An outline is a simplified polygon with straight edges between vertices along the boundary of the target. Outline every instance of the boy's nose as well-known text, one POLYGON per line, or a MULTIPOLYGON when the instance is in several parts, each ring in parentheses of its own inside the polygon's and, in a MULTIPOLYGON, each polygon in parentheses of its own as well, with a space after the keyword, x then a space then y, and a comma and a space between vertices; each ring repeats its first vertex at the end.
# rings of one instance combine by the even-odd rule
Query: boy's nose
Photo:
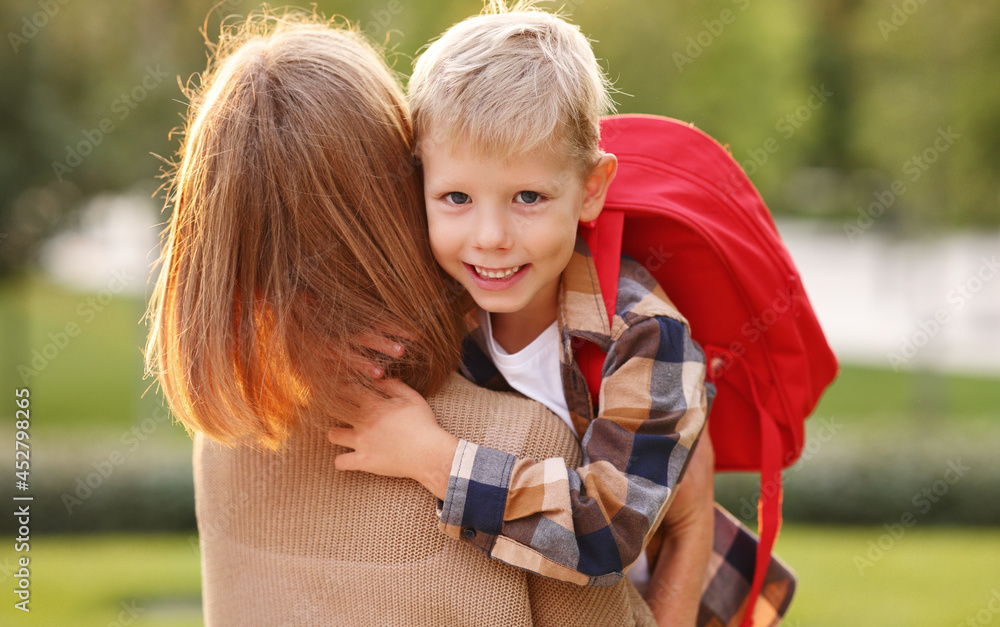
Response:
POLYGON ((502 250, 510 247, 512 242, 507 213, 503 208, 484 208, 477 217, 475 236, 475 247, 485 250, 502 250))

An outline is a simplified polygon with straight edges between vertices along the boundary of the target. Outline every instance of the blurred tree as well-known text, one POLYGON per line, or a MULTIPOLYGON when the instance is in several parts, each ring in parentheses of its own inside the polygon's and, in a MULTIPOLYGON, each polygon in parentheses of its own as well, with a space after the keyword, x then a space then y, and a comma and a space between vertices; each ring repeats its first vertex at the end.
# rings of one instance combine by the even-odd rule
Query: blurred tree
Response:
MULTIPOLYGON (((937 3, 905 0, 891 4, 870 0, 679 0, 670 3, 642 0, 627 4, 564 0, 571 19, 596 41, 595 48, 623 93, 616 96, 620 110, 658 113, 692 121, 729 146, 776 211, 813 213, 820 201, 816 176, 800 176, 821 167, 831 188, 856 187, 849 195, 831 195, 835 215, 849 215, 896 179, 905 183, 908 191, 891 211, 933 224, 996 225, 1000 220, 1000 82, 994 80, 1000 61, 1000 4, 979 0, 937 3), (821 85, 834 95, 796 127, 781 126, 821 85), (933 150, 935 140, 950 129, 960 137, 944 150, 933 150), (779 151, 763 154, 760 150, 770 138, 778 141, 779 151)), ((0 53, 0 78, 7 94, 0 102, 0 276, 31 261, 38 242, 88 197, 103 190, 123 190, 139 184, 153 189, 161 163, 154 155, 173 155, 179 139, 167 134, 180 123, 185 104, 176 83, 205 67, 202 27, 214 38, 224 14, 245 14, 261 5, 254 0, 137 0, 127 3, 41 2, 37 0, 7 0, 0 7, 6 48, 0 53)), ((478 0, 329 0, 314 3, 320 13, 349 17, 374 40, 393 48, 395 68, 406 75, 419 48, 455 22, 479 10, 478 0)))
POLYGON ((848 171, 858 166, 858 160, 851 152, 849 131, 852 127, 856 83, 854 67, 856 63, 855 54, 852 48, 852 33, 855 15, 861 0, 820 0, 817 4, 818 19, 815 25, 811 62, 816 83, 832 94, 823 105, 822 112, 818 117, 818 142, 814 145, 810 161, 815 165, 848 171))

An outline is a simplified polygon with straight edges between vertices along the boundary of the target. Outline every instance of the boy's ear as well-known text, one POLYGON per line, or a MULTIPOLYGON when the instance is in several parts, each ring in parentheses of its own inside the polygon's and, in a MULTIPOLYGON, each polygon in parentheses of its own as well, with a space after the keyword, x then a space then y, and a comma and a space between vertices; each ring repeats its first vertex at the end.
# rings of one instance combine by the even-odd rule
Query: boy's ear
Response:
POLYGON ((596 166, 592 169, 585 182, 585 195, 579 219, 580 222, 589 222, 597 219, 603 208, 608 190, 617 170, 617 159, 615 155, 606 153, 602 155, 596 166))

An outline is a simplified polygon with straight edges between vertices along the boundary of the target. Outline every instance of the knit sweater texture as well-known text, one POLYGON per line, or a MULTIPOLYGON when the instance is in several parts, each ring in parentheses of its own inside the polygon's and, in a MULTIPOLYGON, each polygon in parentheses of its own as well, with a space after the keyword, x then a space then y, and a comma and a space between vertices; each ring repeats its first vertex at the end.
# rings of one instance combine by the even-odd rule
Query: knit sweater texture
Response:
MULTIPOLYGON (((435 498, 415 481, 335 470, 333 457, 346 451, 327 442, 326 426, 303 424, 277 454, 247 446, 225 447, 196 435, 194 451, 194 476, 201 551, 203 600, 206 626, 350 625, 355 626, 585 626, 606 627, 655 624, 647 605, 626 578, 612 587, 580 586, 543 577, 487 558, 468 544, 449 538, 439 531, 435 498)), ((455 373, 429 402, 442 427, 458 438, 535 460, 561 456, 571 468, 581 463, 580 447, 566 425, 547 409, 516 394, 483 390, 455 373)))

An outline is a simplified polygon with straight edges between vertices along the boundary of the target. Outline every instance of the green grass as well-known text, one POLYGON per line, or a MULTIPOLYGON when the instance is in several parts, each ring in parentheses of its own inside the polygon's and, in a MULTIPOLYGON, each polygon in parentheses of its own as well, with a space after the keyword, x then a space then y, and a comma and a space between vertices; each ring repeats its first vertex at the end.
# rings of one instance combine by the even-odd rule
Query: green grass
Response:
POLYGON ((816 410, 816 414, 843 417, 864 417, 866 421, 877 423, 889 423, 946 418, 950 421, 979 421, 987 419, 995 420, 997 409, 1000 405, 1000 382, 996 378, 938 374, 926 372, 894 372, 889 369, 844 365, 838 377, 825 393, 816 410))
POLYGON ((142 300, 131 295, 106 293, 96 295, 69 292, 42 280, 31 280, 16 286, 9 307, 15 315, 20 314, 23 328, 13 336, 12 352, 19 357, 11 373, 20 384, 28 377, 28 386, 37 398, 37 411, 57 421, 117 422, 132 417, 140 409, 139 398, 143 388, 141 347, 145 330, 139 323, 143 310, 142 300))
MULTIPOLYGON (((882 527, 841 528, 798 526, 785 526, 776 549, 797 573, 799 586, 785 625, 814 627, 854 625, 933 627, 964 624, 965 620, 985 611, 992 598, 1000 599, 1000 529, 923 527, 917 526, 908 529, 896 540, 882 527), (854 556, 868 561, 869 542, 875 545, 871 557, 878 558, 877 545, 883 546, 881 558, 856 564, 854 556)), ((994 612, 984 624, 1000 624, 1000 616, 994 612)), ((999 600, 993 600, 993 609, 997 608, 999 600)))
MULTIPOLYGON (((987 609, 992 596, 1000 593, 1000 529, 909 528, 890 544, 883 527, 839 528, 789 525, 783 530, 777 550, 797 573, 799 585, 786 625, 792 627, 862 625, 921 627, 955 625, 987 609), (883 556, 866 556, 870 543, 883 543, 883 556), (860 572, 854 556, 876 558, 860 572)), ((4 602, 0 615, 0 625, 104 626, 115 623, 125 604, 143 610, 133 624, 163 627, 188 627, 201 624, 198 602, 200 579, 197 547, 188 535, 118 535, 114 536, 61 536, 33 538, 31 552, 31 614, 26 616, 4 602)), ((17 556, 8 548, 2 564, 13 566, 17 556)), ((11 574, 0 574, 4 589, 12 588, 11 574)), ((990 621, 1000 622, 1000 616, 991 616, 990 621)))
MULTIPOLYGON (((199 556, 196 544, 184 535, 117 535, 113 536, 80 536, 32 537, 30 554, 30 614, 13 609, 14 595, 8 592, 0 610, 0 625, 64 626, 85 627, 123 624, 186 627, 201 625, 199 556), (138 617, 132 622, 125 622, 132 617, 125 608, 131 608, 138 617)), ((3 589, 11 590, 13 572, 0 571, 3 589)), ((20 555, 8 549, 3 564, 13 566, 20 555)))
POLYGON ((33 428, 46 435, 53 430, 63 433, 99 432, 120 433, 154 413, 160 404, 160 397, 154 389, 143 395, 151 381, 144 380, 141 348, 145 342, 146 327, 139 323, 145 309, 142 299, 133 295, 105 293, 102 305, 101 295, 71 292, 40 278, 31 277, 0 283, 0 336, 4 349, 0 355, 0 390, 9 390, 13 399, 13 389, 27 386, 31 391, 33 428))

